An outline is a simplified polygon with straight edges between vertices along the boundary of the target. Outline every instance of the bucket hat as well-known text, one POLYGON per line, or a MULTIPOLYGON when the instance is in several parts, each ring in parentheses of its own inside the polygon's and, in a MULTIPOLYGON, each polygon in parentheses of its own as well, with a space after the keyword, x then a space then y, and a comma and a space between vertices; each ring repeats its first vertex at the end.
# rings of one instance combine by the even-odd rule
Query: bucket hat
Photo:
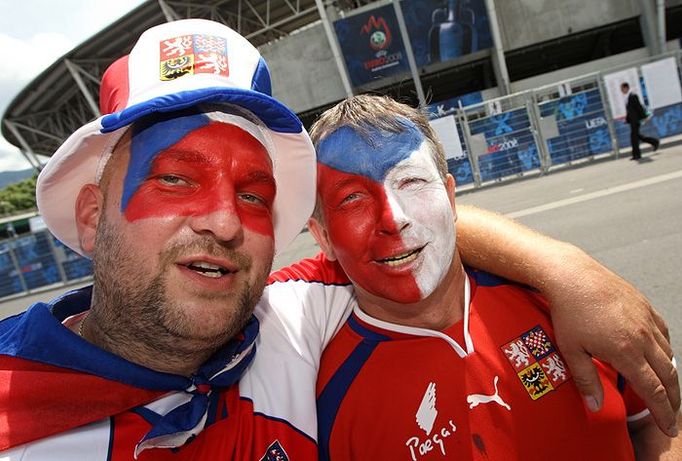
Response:
POLYGON ((213 108, 222 103, 245 109, 263 124, 271 142, 267 148, 273 163, 273 170, 277 191, 273 206, 275 252, 279 252, 293 240, 305 224, 313 209, 315 201, 316 173, 315 151, 308 135, 297 116, 287 107, 272 97, 269 71, 258 50, 239 34, 223 24, 203 19, 186 19, 163 24, 149 29, 142 34, 128 56, 115 61, 104 74, 100 90, 100 110, 103 115, 79 128, 61 145, 42 170, 37 181, 36 196, 39 210, 48 229, 63 243, 80 254, 87 256, 79 243, 75 215, 75 204, 78 193, 85 184, 96 183, 115 145, 131 124, 145 117, 176 112, 204 105, 213 108))

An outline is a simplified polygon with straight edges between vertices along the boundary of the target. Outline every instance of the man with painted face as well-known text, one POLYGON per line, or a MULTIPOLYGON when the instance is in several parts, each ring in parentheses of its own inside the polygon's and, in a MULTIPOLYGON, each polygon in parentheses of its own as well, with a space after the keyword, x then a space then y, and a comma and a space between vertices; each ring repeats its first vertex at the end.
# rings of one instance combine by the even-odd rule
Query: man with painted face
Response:
MULTIPOLYGON (((315 382, 321 350, 347 316, 354 302, 351 290, 330 294, 325 286, 272 279, 258 303, 274 255, 298 233, 314 207, 316 162, 313 146, 295 114, 270 96, 270 76, 257 50, 232 30, 212 21, 184 20, 153 27, 142 35, 129 55, 115 62, 104 75, 100 91, 101 113, 106 114, 74 132, 52 157, 39 177, 37 188, 38 205, 50 231, 71 248, 94 259, 94 286, 70 292, 51 302, 34 304, 24 313, 0 322, 0 456, 4 459, 160 460, 171 459, 316 459, 315 382)), ((639 314, 618 325, 646 325, 649 338, 661 332, 640 321, 651 316, 647 304, 631 294, 618 299, 633 304, 639 314)), ((485 245, 471 245, 481 264, 496 254, 513 254, 501 248, 485 252, 485 245)), ((640 350, 647 351, 646 344, 635 342, 640 350)))
POLYGON ((318 206, 308 226, 326 255, 298 269, 339 290, 344 286, 332 261, 337 261, 351 282, 357 301, 354 311, 323 353, 318 379, 318 439, 321 459, 341 460, 362 459, 449 459, 468 460, 491 459, 517 460, 636 459, 628 430, 632 432, 638 459, 681 459, 680 438, 670 439, 656 427, 646 407, 620 375, 604 363, 596 362, 603 385, 603 409, 596 413, 588 411, 557 346, 545 301, 534 291, 483 272, 464 268, 457 250, 455 232, 454 178, 447 173, 442 149, 423 113, 385 97, 362 95, 346 100, 322 115, 310 132, 318 154, 318 206))
POLYGON ((50 303, 36 303, 27 312, 0 322, 0 459, 43 460, 287 459, 315 459, 314 371, 304 363, 288 363, 279 358, 296 354, 293 341, 274 336, 260 343, 259 318, 266 330, 284 325, 256 306, 271 269, 273 255, 300 232, 315 204, 315 154, 308 136, 295 114, 270 96, 270 74, 257 49, 239 34, 217 22, 185 19, 146 30, 129 55, 113 63, 103 77, 100 94, 102 116, 73 133, 48 162, 37 181, 37 201, 49 231, 74 250, 93 259, 94 286, 70 292, 50 303), (286 364, 295 372, 303 366, 302 385, 281 371, 286 364))

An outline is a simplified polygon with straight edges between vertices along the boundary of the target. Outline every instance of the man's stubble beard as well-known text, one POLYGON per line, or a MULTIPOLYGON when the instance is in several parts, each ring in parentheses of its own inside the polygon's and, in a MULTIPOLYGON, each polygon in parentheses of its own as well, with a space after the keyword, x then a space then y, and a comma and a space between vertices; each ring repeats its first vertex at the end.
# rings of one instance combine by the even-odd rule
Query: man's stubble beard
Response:
POLYGON ((136 264, 133 251, 127 248, 121 233, 103 216, 98 226, 93 261, 94 282, 93 301, 93 311, 100 326, 106 333, 108 343, 118 345, 137 344, 145 350, 140 353, 155 353, 172 352, 178 358, 194 358, 199 351, 211 350, 215 351, 240 332, 251 316, 263 292, 272 263, 272 258, 252 285, 246 280, 238 287, 225 294, 206 293, 196 295, 197 299, 202 299, 214 303, 223 297, 226 304, 233 304, 235 308, 223 311, 228 318, 224 321, 225 329, 208 335, 206 325, 199 325, 172 299, 168 299, 166 273, 178 255, 199 248, 203 253, 222 256, 234 262, 241 270, 248 271, 251 267, 251 257, 220 245, 212 238, 199 236, 188 244, 175 244, 162 251, 157 272, 150 277, 136 264))

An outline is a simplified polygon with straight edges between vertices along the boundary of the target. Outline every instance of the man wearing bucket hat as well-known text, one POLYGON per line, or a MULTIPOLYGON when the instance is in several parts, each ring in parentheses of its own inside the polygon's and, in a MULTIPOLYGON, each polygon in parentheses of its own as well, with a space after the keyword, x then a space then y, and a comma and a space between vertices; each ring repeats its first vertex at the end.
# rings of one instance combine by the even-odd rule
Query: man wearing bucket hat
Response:
POLYGON ((8 459, 163 459, 314 459, 316 455, 315 378, 321 349, 348 314, 350 296, 316 302, 313 290, 304 302, 291 295, 292 284, 272 283, 258 304, 274 252, 284 247, 300 230, 313 208, 315 197, 315 159, 311 142, 295 115, 271 97, 268 71, 257 50, 231 29, 211 21, 187 20, 156 26, 143 34, 129 56, 114 63, 103 77, 100 99, 104 116, 76 131, 54 155, 42 173, 37 188, 39 207, 50 230, 71 248, 94 259, 94 287, 68 293, 48 304, 38 303, 23 314, 0 322, 0 449, 8 459))
POLYGON ((15 404, 0 416, 0 448, 17 447, 6 454, 12 459, 63 459, 75 457, 90 459, 276 459, 285 452, 294 459, 313 459, 317 452, 311 429, 295 418, 299 413, 314 421, 314 375, 310 378, 309 401, 285 401, 297 391, 279 363, 268 363, 273 355, 290 352, 292 346, 275 338, 259 347, 262 365, 253 364, 260 323, 252 313, 266 283, 274 253, 299 234, 314 205, 315 157, 311 142, 296 115, 270 96, 269 71, 256 49, 237 33, 219 23, 185 19, 146 30, 128 56, 113 63, 103 78, 100 97, 103 116, 79 129, 54 154, 40 176, 36 197, 45 222, 54 235, 74 250, 93 258, 94 286, 68 293, 49 305, 38 303, 25 313, 4 321, 1 328, 3 401, 15 404))

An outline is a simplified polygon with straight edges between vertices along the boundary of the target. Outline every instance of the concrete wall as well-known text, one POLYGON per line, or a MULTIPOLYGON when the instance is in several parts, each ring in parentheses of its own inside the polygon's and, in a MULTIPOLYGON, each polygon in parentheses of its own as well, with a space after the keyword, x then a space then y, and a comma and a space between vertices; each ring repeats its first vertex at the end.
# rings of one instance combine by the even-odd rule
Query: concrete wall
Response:
MULTIPOLYGON (((296 112, 302 112, 343 99, 345 92, 322 25, 318 23, 286 38, 264 46, 260 50, 271 70, 273 81, 273 94, 296 112)), ((495 0, 505 50, 511 50, 612 23, 640 15, 640 0, 495 0)), ((644 58, 648 55, 646 49, 640 49, 513 83, 511 88, 515 92, 559 81, 644 58)), ((497 87, 484 91, 485 99, 499 96, 497 87)), ((666 0, 666 7, 682 5, 682 0, 666 0)), ((675 49, 680 45, 677 41, 669 43, 668 50, 675 49)))
POLYGON ((599 71, 603 71, 640 60, 646 59, 649 55, 647 48, 642 48, 616 55, 551 72, 526 79, 512 82, 512 92, 518 92, 554 83, 599 71))
POLYGON ((505 50, 511 50, 612 23, 640 15, 640 0, 495 0, 495 4, 505 50))
POLYGON ((345 98, 345 94, 342 82, 322 24, 319 23, 286 38, 261 47, 260 51, 269 66, 271 73, 274 96, 296 112, 301 112, 345 98))
MULTIPOLYGON (((629 64, 640 65, 639 61, 647 60, 650 56, 647 48, 642 48, 634 50, 581 64, 536 76, 527 79, 516 81, 511 83, 512 92, 518 92, 550 84, 596 72, 601 71, 607 72, 612 69, 624 66, 629 64)), ((680 44, 678 40, 674 40, 667 43, 667 50, 672 51, 680 49, 680 44)))

